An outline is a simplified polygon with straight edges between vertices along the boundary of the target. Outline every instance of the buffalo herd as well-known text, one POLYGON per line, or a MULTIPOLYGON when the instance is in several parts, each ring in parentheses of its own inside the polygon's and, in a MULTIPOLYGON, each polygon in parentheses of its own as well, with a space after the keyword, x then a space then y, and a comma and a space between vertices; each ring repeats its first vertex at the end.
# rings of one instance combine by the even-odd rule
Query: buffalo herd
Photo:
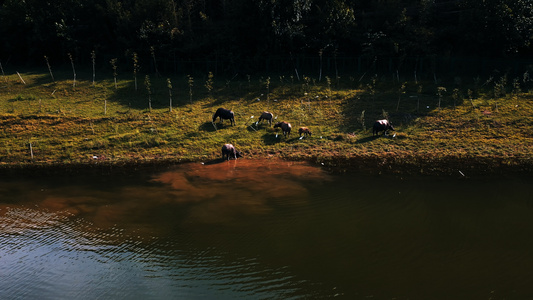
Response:
MULTIPOLYGON (((379 136, 379 132, 383 132, 383 135, 387 135, 387 130, 396 131, 388 119, 376 120, 372 129, 373 136, 379 136)), ((231 126, 235 125, 235 119, 234 112, 229 109, 221 108, 217 109, 212 118, 213 124, 218 117, 221 123, 225 120, 230 120, 231 126)), ((236 149, 233 145, 228 143, 223 145, 221 151, 223 160, 228 160, 231 158, 235 159, 242 157, 242 153, 236 149)), ((284 137, 289 137, 292 129, 292 125, 285 121, 275 123, 274 128, 281 128, 284 137)), ((263 111, 260 116, 257 123, 261 123, 266 120, 271 127, 273 119, 273 114, 267 111, 263 111)), ((308 137, 312 135, 310 129, 306 127, 300 127, 298 131, 300 138, 304 137, 308 137)))

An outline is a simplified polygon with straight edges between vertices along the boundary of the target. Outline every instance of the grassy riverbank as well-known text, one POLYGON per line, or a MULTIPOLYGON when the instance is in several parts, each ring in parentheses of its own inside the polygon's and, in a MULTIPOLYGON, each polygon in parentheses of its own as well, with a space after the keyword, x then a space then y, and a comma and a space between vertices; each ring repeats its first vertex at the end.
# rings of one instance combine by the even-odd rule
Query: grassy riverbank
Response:
POLYGON ((530 172, 533 168, 533 94, 511 87, 496 91, 497 86, 483 89, 430 82, 398 82, 344 78, 338 80, 303 78, 299 81, 291 76, 266 77, 247 77, 210 81, 208 76, 193 78, 193 83, 184 77, 170 78, 171 90, 167 78, 151 76, 149 93, 143 78, 138 78, 137 91, 133 79, 119 79, 116 84, 113 78, 92 82, 92 74, 77 74, 76 83, 68 72, 54 74, 55 82, 47 72, 27 73, 5 75, 0 82, 0 168, 77 165, 132 165, 145 163, 199 161, 206 162, 219 158, 221 145, 231 142, 249 158, 277 158, 312 161, 327 166, 343 168, 407 169, 422 172, 436 170, 475 171, 512 169, 530 172), (267 124, 255 124, 263 110, 271 111, 278 121, 288 121, 294 126, 291 136, 286 138, 267 124), (387 137, 372 138, 371 127, 374 121, 384 117, 392 121, 397 131, 387 137), (211 123, 212 114, 220 106, 235 111, 237 125, 211 123), (299 140, 297 129, 301 126, 307 126, 314 134, 299 140), (172 112, 168 107, 172 97, 172 112))

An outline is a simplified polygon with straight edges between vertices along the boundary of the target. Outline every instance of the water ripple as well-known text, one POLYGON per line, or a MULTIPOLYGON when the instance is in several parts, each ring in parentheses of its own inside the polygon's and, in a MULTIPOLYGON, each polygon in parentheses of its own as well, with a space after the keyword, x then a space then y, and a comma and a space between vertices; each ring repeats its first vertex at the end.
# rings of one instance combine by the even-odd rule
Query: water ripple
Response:
POLYGON ((304 164, 259 163, 241 160, 212 165, 191 164, 169 168, 154 174, 130 174, 126 179, 88 175, 81 178, 62 177, 23 182, 0 182, 0 191, 7 193, 0 201, 0 299, 72 299, 306 299, 344 297, 348 299, 437 299, 530 298, 533 262, 532 222, 530 217, 533 209, 529 181, 437 180, 430 178, 401 179, 352 175, 333 176, 304 164))

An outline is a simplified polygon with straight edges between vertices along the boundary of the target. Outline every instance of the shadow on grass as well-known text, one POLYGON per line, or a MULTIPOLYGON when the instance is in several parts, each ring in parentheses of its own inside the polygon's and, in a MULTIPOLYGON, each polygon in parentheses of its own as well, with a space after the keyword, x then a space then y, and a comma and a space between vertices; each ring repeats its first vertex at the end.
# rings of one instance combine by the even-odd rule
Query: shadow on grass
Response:
POLYGON ((255 124, 251 123, 253 124, 246 125, 246 130, 249 132, 256 132, 260 130, 260 129, 255 127, 255 124))
POLYGON ((245 124, 248 131, 252 132, 263 131, 266 129, 260 124, 259 125, 254 122, 250 124, 245 124))
POLYGON ((213 132, 219 130, 225 129, 233 126, 228 123, 228 124, 215 123, 211 122, 205 122, 201 124, 198 129, 201 131, 209 132, 213 132))
POLYGON ((229 100, 229 98, 225 98, 225 97, 220 96, 218 97, 210 104, 214 107, 219 106, 224 108, 225 102, 229 100))
POLYGON ((209 132, 213 132, 217 130, 218 128, 219 127, 215 124, 211 122, 205 122, 201 124, 198 129, 201 131, 209 132))
POLYGON ((377 136, 366 136, 368 137, 364 137, 357 140, 356 143, 359 144, 366 143, 374 140, 379 137, 377 136))
MULTIPOLYGON (((355 96, 345 99, 340 113, 343 119, 341 131, 346 133, 354 131, 362 127, 371 128, 375 121, 386 118, 396 127, 409 126, 413 125, 417 119, 422 119, 429 115, 434 111, 438 110, 438 99, 432 93, 431 89, 424 90, 422 94, 413 90, 417 86, 411 86, 411 90, 402 97, 400 103, 398 103, 398 95, 392 92, 382 92, 372 96, 367 90, 359 93, 355 96)), ((454 107, 454 102, 449 97, 444 97, 440 104, 441 109, 454 107)), ((372 137, 359 139, 358 143, 364 143, 373 140, 372 137)), ((385 86, 385 91, 389 90, 389 86, 385 86)), ((461 105, 460 100, 455 105, 461 105)))
POLYGON ((290 138, 286 137, 283 136, 283 134, 273 133, 268 132, 270 133, 265 133, 262 137, 263 141, 265 145, 272 145, 283 142, 288 143, 294 142, 294 141, 299 139, 299 137, 290 138))
POLYGON ((262 137, 263 141, 265 145, 273 145, 278 143, 281 142, 281 137, 274 133, 265 133, 262 137))
MULTIPOLYGON (((35 70, 29 71, 19 70, 22 78, 27 78, 27 76, 31 76, 33 80, 31 84, 29 83, 26 85, 30 87, 44 86, 55 87, 56 83, 63 81, 68 81, 72 85, 73 75, 72 71, 56 70, 54 69, 52 73, 54 77, 54 80, 51 76, 48 69, 42 68, 38 68, 35 70)), ((83 72, 79 72, 80 78, 79 76, 78 82, 83 82, 87 78, 91 78, 83 72)), ((12 75, 16 82, 19 82, 19 76, 15 73, 12 75)))
POLYGON ((367 143, 368 142, 373 141, 377 139, 395 139, 402 140, 408 138, 404 135, 406 134, 395 134, 397 133, 390 134, 390 133, 387 135, 383 135, 369 136, 361 138, 356 141, 357 144, 367 143))
MULTIPOLYGON (((108 99, 122 105, 130 107, 134 109, 142 109, 148 107, 148 95, 145 84, 143 82, 143 78, 138 77, 138 86, 136 91, 133 80, 126 82, 121 81, 121 87, 115 89, 107 82, 108 86, 106 90, 109 94, 108 99)), ((182 78, 174 77, 170 79, 175 86, 172 91, 172 106, 176 108, 189 106, 206 97, 200 88, 194 88, 192 98, 188 88, 184 88, 186 84, 182 78)), ((159 78, 153 77, 151 80, 151 104, 153 109, 168 108, 170 97, 166 79, 165 77, 159 78)), ((207 106, 224 106, 223 103, 229 100, 229 97, 221 96, 207 106)))
POLYGON ((252 132, 259 131, 265 131, 269 133, 271 133, 275 132, 275 129, 274 129, 266 123, 260 124, 262 123, 251 122, 253 123, 247 124, 244 125, 246 126, 248 131, 252 132))
POLYGON ((267 123, 258 123, 256 126, 255 124, 256 128, 260 129, 273 130, 274 130, 272 126, 267 123))

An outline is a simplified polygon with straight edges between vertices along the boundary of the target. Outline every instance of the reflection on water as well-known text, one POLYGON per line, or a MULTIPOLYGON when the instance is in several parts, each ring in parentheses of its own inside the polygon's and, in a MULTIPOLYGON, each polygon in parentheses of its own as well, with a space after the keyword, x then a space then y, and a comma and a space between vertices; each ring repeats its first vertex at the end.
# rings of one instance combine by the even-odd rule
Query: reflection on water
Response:
POLYGON ((192 165, 184 172, 167 171, 154 177, 153 181, 169 185, 171 190, 160 196, 170 203, 193 203, 186 220, 196 223, 217 223, 235 221, 247 216, 265 214, 270 212, 275 205, 297 205, 305 203, 308 196, 308 192, 301 182, 305 177, 305 181, 322 181, 327 180, 327 176, 318 169, 299 163, 261 161, 263 162, 234 161, 206 166, 200 165, 192 165))
POLYGON ((187 164, 166 169, 102 175, 89 172, 75 176, 35 177, 31 179, 14 178, 0 182, 0 299, 19 298, 136 299, 145 298, 202 299, 211 298, 292 299, 310 298, 385 299, 527 299, 532 297, 533 242, 529 238, 533 232, 533 194, 530 190, 530 178, 510 179, 403 178, 357 174, 331 175, 307 164, 269 160, 238 160, 207 165, 187 164))

